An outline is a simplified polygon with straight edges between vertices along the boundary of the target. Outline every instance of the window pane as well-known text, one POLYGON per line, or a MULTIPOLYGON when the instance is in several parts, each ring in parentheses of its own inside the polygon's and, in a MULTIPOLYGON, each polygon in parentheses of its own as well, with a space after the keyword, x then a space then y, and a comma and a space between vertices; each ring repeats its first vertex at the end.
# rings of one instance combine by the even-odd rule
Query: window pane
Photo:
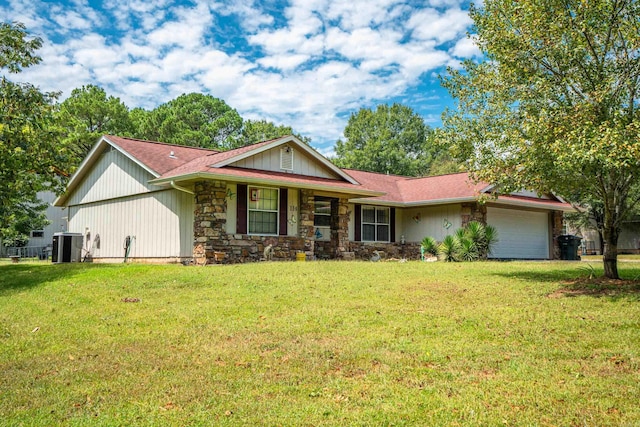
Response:
POLYGON ((278 189, 273 189, 250 187, 249 190, 249 209, 266 210, 278 210, 278 189))
POLYGON ((377 228, 377 241, 389 241, 389 226, 387 225, 378 225, 377 228))
POLYGON ((317 198, 314 202, 315 207, 314 208, 314 213, 317 214, 330 215, 331 213, 331 203, 330 201, 322 200, 317 200, 317 198))
POLYGON ((314 226, 330 226, 331 224, 331 217, 326 215, 315 214, 314 219, 314 226))
POLYGON ((385 208, 377 208, 376 211, 377 223, 382 224, 388 224, 389 222, 389 209, 385 208))
POLYGON ((249 233, 262 234, 277 234, 277 212, 272 212, 250 211, 249 214, 249 233))
POLYGON ((375 227, 374 225, 364 224, 362 227, 362 240, 367 241, 375 241, 375 227))
POLYGON ((362 222, 365 223, 375 223, 375 208, 373 207, 362 207, 362 222))

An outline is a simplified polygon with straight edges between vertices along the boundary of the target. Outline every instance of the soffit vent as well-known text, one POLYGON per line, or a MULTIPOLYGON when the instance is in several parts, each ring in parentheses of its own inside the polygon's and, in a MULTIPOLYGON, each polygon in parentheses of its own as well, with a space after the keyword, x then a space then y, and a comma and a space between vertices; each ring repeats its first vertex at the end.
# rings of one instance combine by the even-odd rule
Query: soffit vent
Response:
POLYGON ((285 146, 281 148, 281 169, 284 170, 293 170, 293 148, 289 146, 285 146))

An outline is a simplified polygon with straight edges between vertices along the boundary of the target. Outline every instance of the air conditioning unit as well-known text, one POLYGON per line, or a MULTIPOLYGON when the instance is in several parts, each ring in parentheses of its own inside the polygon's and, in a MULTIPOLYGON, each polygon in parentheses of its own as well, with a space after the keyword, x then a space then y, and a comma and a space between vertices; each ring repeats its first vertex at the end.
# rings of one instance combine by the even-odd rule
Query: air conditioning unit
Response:
POLYGON ((81 261, 83 241, 83 235, 80 233, 58 232, 53 235, 52 263, 78 262, 81 261))

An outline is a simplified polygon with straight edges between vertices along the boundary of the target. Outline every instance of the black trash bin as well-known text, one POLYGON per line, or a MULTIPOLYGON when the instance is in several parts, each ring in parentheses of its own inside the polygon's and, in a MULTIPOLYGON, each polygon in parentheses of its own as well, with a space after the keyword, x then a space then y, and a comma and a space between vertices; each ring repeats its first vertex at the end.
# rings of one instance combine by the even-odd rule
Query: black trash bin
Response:
POLYGON ((571 235, 562 235, 558 237, 560 249, 560 258, 563 260, 579 260, 580 258, 578 252, 582 238, 577 236, 571 235))

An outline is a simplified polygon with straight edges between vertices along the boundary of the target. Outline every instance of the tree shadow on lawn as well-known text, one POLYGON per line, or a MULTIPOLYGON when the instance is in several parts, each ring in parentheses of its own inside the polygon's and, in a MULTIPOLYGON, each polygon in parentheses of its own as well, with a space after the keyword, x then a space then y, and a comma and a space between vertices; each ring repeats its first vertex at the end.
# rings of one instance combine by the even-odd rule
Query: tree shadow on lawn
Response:
POLYGON ((622 299, 630 299, 640 301, 640 267, 633 267, 625 266, 618 269, 622 280, 613 280, 604 278, 602 268, 595 268, 590 265, 581 265, 574 269, 570 269, 542 271, 519 271, 507 273, 496 273, 496 275, 507 278, 515 278, 530 282, 538 282, 557 283, 561 287, 546 296, 550 298, 576 297, 581 296, 604 297, 615 300, 622 299))
MULTIPOLYGON (((36 287, 45 283, 63 279, 71 279, 76 275, 84 273, 89 268, 95 268, 99 266, 83 263, 76 263, 54 264, 47 262, 35 262, 33 263, 25 263, 0 265, 0 297, 7 296, 19 291, 36 287)), ((100 268, 106 267, 101 264, 100 268)))

